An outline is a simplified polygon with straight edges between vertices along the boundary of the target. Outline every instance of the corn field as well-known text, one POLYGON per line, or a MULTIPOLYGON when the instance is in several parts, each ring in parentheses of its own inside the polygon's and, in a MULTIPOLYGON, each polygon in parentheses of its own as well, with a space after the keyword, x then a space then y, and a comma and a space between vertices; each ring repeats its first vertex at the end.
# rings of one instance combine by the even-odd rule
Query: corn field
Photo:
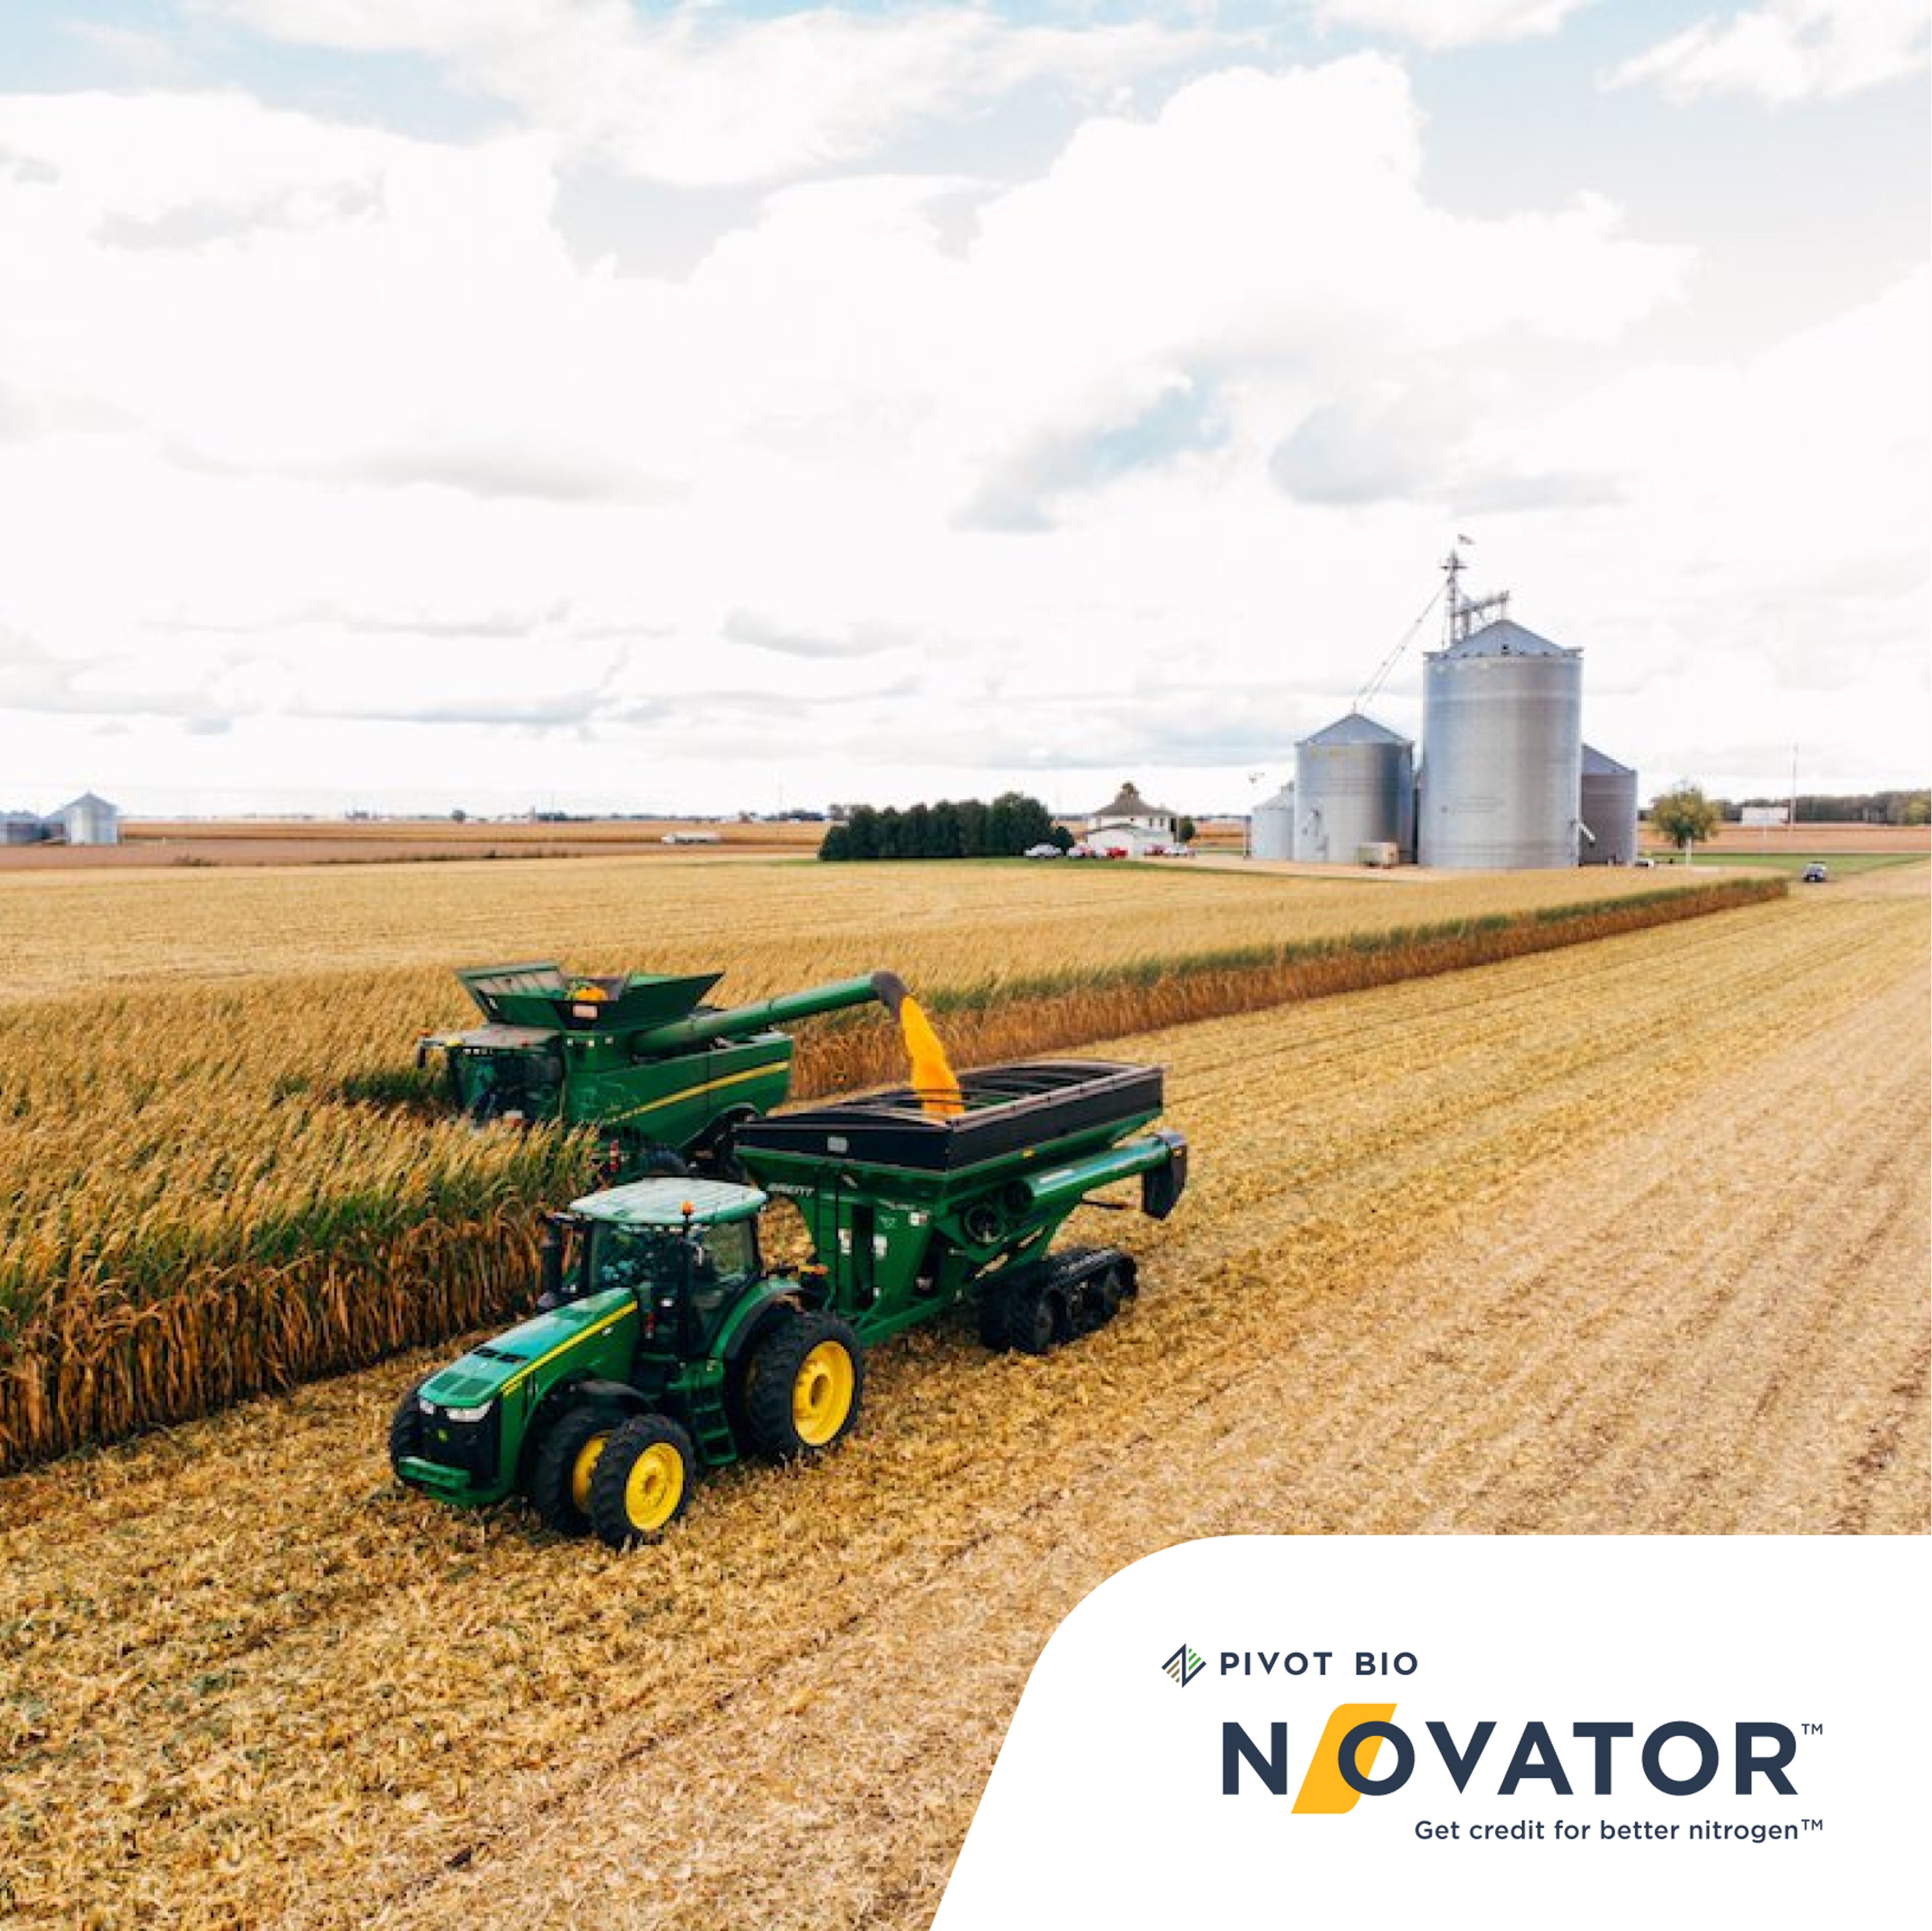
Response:
MULTIPOLYGON (((727 970, 718 996, 741 999, 886 964, 910 972, 962 1066, 1073 1048, 1099 1038, 1444 971, 1749 902, 1783 889, 1774 880, 1649 885, 1641 875, 1558 874, 1426 884, 1317 886, 1205 871, 1190 876, 994 867, 934 880, 932 868, 878 867, 859 877, 808 867, 664 861, 644 868, 592 862, 407 871, 44 878, 0 886, 0 928, 17 973, 0 1018, 0 1471, 356 1366, 499 1318, 531 1278, 531 1209, 584 1190, 592 1157, 580 1139, 449 1120, 410 1057, 418 1030, 460 1022, 465 1006, 442 966, 550 952, 584 966, 727 970)), ((900 1042, 881 1015, 866 1012, 802 1027, 797 1091, 806 1097, 900 1078, 900 1042)))

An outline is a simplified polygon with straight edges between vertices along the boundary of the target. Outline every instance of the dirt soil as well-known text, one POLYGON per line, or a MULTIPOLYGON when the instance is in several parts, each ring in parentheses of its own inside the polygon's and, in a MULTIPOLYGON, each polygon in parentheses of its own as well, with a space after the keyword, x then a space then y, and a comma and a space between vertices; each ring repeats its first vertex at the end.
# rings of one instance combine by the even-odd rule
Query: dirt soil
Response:
POLYGON ((1228 1532, 1928 1532, 1928 1020, 1927 874, 1917 868, 1583 949, 1118 1044, 1170 1066, 1170 1117, 1193 1141, 1193 1186, 1172 1221, 1089 1216, 1143 1258, 1143 1295, 1113 1327, 1042 1360, 986 1357, 962 1326, 879 1351, 860 1432, 820 1465, 715 1477, 668 1542, 626 1558, 546 1537, 517 1509, 461 1516, 397 1492, 382 1461, 384 1420, 424 1356, 0 1484, 0 1921, 85 1926, 908 1926, 928 1923, 1030 1666, 1060 1618, 1108 1574, 1178 1540, 1228 1532))

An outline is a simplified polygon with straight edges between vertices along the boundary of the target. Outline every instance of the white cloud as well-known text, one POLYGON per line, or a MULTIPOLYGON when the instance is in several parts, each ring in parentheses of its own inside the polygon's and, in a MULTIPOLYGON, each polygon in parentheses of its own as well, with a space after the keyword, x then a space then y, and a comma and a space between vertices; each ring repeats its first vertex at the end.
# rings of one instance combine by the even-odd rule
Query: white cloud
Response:
POLYGON ((1612 85, 1650 85, 1676 102, 1687 102, 1712 94, 1744 92, 1775 105, 1814 99, 1838 99, 1908 76, 1925 69, 1932 25, 1922 0, 1771 0, 1721 22, 1708 18, 1624 62, 1610 77, 1612 85))
POLYGON ((1317 0, 1317 18, 1326 24, 1364 28, 1433 49, 1510 41, 1552 34, 1560 30, 1566 19, 1592 0, 1317 0))
POLYGON ((967 115, 1032 81, 1056 81, 1088 98, 1103 98, 1124 81, 1175 64, 1200 49, 1204 36, 1143 22, 1072 29, 1012 25, 976 7, 929 5, 880 17, 829 7, 735 22, 698 0, 653 16, 620 0, 218 0, 226 13, 262 33, 294 43, 363 52, 410 52, 440 62, 460 85, 512 109, 527 125, 556 135, 573 157, 652 180, 686 186, 772 181, 799 171, 850 163, 922 121, 967 115))
POLYGON ((767 194, 685 275, 647 279, 577 258, 558 230, 561 139, 526 130, 458 145, 333 124, 228 93, 0 97, 0 245, 14 292, 0 309, 0 526, 9 532, 0 625, 21 646, 9 766, 57 789, 100 730, 126 730, 98 787, 163 785, 182 760, 178 731, 236 720, 193 757, 212 785, 296 784, 480 805, 570 793, 588 802, 714 805, 951 789, 1106 758, 1105 779, 1196 764, 1240 772, 1340 707, 1419 606, 1459 510, 1482 503, 1482 559, 1530 559, 1565 598, 1539 625, 1598 649, 1610 619, 1659 666, 1694 631, 1719 659, 1747 646, 1795 677, 1848 619, 1885 652, 1922 612, 1923 563, 1900 533, 1924 505, 1922 463, 1893 418, 1846 406, 1847 370, 1868 394, 1916 379, 1916 310, 1905 296, 1748 370, 1628 370, 1622 344, 1688 289, 1690 251, 1642 241, 1600 197, 1480 217, 1450 213, 1430 193, 1416 103, 1393 61, 1361 55, 1310 70, 1219 71, 1173 88, 1156 112, 1090 115, 1049 163, 1014 184, 902 172, 801 182, 767 194), (1574 400, 1550 411, 1522 373, 1539 356, 1570 370, 1574 400))

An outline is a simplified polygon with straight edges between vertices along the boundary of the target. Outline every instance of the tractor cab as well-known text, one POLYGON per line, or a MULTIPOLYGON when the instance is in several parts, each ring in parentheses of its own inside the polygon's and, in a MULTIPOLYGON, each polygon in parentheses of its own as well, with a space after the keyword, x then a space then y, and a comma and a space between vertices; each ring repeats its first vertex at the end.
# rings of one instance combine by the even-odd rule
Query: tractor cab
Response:
POLYGON ((551 1305, 621 1288, 632 1296, 643 1314, 644 1345, 686 1354, 704 1351, 739 1297, 761 1276, 756 1220, 769 1197, 757 1189, 687 1177, 642 1180, 585 1197, 552 1219, 544 1249, 544 1301, 551 1305))

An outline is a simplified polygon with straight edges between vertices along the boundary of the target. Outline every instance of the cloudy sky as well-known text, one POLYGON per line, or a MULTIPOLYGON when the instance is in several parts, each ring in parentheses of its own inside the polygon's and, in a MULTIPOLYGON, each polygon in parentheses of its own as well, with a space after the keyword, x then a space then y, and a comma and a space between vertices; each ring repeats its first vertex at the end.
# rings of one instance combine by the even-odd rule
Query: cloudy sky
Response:
MULTIPOLYGON (((1928 10, 1922 0, 1324 0, 797 5, 755 0, 81 0, 0 11, 0 805, 50 805, 88 786, 136 810, 735 808, 962 794, 1018 782, 1065 809, 1097 804, 1126 774, 1185 808, 1240 808, 1287 772, 1293 741, 1344 710, 1436 593, 1450 541, 1466 534, 1477 589, 1512 589, 1520 620, 1586 652, 1586 735, 1659 784, 1683 772, 1729 793, 1810 789, 1925 782, 1928 705, 1928 10)), ((1375 708, 1414 733, 1428 622, 1375 708)))

